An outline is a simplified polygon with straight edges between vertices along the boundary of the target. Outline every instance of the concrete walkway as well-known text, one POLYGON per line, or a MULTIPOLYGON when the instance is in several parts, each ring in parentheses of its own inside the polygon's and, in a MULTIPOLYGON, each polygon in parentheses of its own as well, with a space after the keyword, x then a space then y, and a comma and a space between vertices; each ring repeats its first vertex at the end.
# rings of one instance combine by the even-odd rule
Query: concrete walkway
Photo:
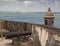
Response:
POLYGON ((0 46, 11 46, 13 45, 8 45, 12 43, 12 40, 10 39, 3 39, 5 38, 1 39, 0 37, 0 46))

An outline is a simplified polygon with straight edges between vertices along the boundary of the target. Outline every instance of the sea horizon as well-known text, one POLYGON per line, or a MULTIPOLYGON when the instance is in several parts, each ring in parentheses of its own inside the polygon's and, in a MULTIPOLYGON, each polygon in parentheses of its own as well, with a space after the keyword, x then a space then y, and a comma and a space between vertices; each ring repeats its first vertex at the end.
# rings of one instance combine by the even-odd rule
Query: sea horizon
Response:
MULTIPOLYGON (((30 13, 18 13, 12 12, 14 13, 10 12, 3 12, 1 13, 0 11, 0 19, 3 20, 11 21, 22 22, 34 23, 39 24, 44 24, 44 18, 45 12, 41 12, 37 13, 33 12, 34 13, 28 12, 30 13)), ((58 28, 60 28, 60 19, 59 16, 60 18, 60 13, 58 12, 59 13, 55 12, 54 15, 55 16, 54 25, 55 26, 58 28)))

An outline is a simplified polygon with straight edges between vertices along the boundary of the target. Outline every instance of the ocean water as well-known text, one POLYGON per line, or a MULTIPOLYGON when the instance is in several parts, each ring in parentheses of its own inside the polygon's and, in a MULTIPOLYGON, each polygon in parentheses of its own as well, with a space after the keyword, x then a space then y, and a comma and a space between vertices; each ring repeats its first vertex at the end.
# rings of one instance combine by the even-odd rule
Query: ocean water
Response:
MULTIPOLYGON (((36 13, 38 14, 34 13, 29 14, 31 13, 27 14, 28 13, 0 13, 0 19, 3 20, 13 21, 22 22, 26 22, 39 24, 44 24, 44 20, 43 16, 46 14, 43 13, 36 13)), ((54 14, 55 17, 54 24, 55 27, 60 28, 60 14, 56 13, 58 14, 54 14)))

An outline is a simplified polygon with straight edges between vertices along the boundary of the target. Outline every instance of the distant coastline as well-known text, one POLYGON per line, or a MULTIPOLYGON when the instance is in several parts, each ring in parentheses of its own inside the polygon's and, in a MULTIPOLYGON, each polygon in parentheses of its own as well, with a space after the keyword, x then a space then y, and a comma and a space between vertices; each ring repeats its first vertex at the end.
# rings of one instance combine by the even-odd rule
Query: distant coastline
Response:
MULTIPOLYGON (((4 11, 0 11, 0 14, 5 14, 3 13, 7 14, 11 13, 11 14, 16 13, 20 14, 18 13, 27 14, 41 14, 39 13, 44 14, 46 12, 16 12, 4 11)), ((60 14, 60 12, 52 12, 55 14, 60 14)))

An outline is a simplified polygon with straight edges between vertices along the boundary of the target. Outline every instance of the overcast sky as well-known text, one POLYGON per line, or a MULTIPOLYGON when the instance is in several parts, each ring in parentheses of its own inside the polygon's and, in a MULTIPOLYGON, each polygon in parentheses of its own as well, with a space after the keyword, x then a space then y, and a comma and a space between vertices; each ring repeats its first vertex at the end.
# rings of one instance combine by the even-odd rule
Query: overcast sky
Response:
POLYGON ((13 11, 26 12, 43 12, 47 11, 47 10, 49 6, 52 10, 52 11, 56 12, 60 12, 60 0, 0 0, 0 11, 13 11))

